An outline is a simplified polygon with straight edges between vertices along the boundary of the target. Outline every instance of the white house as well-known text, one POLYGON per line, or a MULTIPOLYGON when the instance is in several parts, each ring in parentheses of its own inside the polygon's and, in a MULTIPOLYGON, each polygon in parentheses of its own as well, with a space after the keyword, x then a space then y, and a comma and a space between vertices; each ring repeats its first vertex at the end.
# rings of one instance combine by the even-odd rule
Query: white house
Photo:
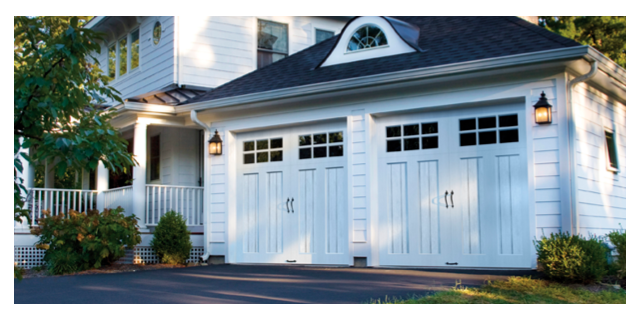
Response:
MULTIPOLYGON (((210 18, 204 19, 104 17, 90 23, 93 28, 116 29, 102 56, 103 65, 113 64, 112 74, 128 101, 115 107, 119 113, 112 123, 133 141, 133 151, 141 165, 133 170, 133 185, 120 187, 102 166, 98 171, 96 191, 35 190, 31 199, 34 218, 56 192, 96 200, 79 203, 98 207, 119 205, 140 218, 144 241, 136 250, 141 259, 149 259, 148 241, 160 215, 172 208, 182 213, 193 232, 194 257, 234 263, 258 263, 485 268, 535 268, 534 238, 560 231, 598 235, 626 226, 626 71, 595 50, 566 39, 516 17, 358 17, 348 20, 308 17, 284 18, 210 18), (337 35, 314 45, 319 30, 332 31, 337 35), (158 22, 162 26, 157 44, 154 30, 158 22), (221 140, 221 148, 209 140, 221 140), (285 36, 288 44, 278 43, 285 36)), ((33 237, 18 234, 28 226, 16 225, 16 252, 32 251, 33 237)))

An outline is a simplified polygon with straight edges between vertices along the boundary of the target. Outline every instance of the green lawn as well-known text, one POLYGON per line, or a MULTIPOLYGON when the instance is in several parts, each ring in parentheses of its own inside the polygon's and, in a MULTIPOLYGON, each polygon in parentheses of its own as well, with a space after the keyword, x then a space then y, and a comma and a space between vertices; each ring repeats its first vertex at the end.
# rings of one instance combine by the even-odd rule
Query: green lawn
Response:
POLYGON ((447 291, 438 292, 432 295, 403 300, 394 299, 383 301, 374 301, 374 303, 409 304, 565 304, 569 303, 578 304, 626 304, 626 291, 622 289, 618 290, 603 290, 596 293, 582 288, 541 280, 519 277, 512 277, 505 281, 491 281, 479 288, 453 288, 447 291))

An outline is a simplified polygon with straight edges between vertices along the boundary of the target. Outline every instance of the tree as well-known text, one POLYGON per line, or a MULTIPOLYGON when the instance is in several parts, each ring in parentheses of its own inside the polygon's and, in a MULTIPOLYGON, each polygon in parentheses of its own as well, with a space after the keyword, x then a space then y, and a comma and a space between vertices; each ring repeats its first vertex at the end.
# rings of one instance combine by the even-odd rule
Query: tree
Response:
POLYGON ((624 68, 626 68, 626 17, 622 16, 560 16, 556 17, 548 16, 539 16, 539 25, 551 31, 585 45, 590 45, 605 55, 624 68))
POLYGON ((101 53, 99 42, 104 40, 99 33, 81 27, 88 17, 14 17, 14 219, 19 222, 22 217, 30 218, 23 208, 25 202, 21 195, 21 190, 25 192, 24 181, 17 174, 23 170, 20 157, 25 158, 32 166, 52 158, 60 160, 53 169, 59 177, 63 177, 68 168, 78 170, 94 170, 101 160, 109 170, 120 172, 135 164, 132 154, 127 152, 127 143, 111 125, 110 120, 114 114, 108 110, 98 108, 108 100, 122 102, 118 92, 108 85, 108 79, 100 69, 98 61, 93 55, 101 53), (29 148, 33 151, 27 155, 23 150, 29 148))

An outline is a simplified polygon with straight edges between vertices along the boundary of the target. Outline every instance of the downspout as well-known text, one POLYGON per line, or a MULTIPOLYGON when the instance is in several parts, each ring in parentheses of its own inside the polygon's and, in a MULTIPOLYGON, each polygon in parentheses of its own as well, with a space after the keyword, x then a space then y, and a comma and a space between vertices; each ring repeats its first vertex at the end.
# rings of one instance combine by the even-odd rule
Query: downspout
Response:
POLYGON ((200 257, 204 262, 208 261, 209 255, 209 251, 208 230, 209 226, 208 222, 209 212, 209 202, 211 201, 206 200, 209 196, 209 183, 208 185, 207 180, 209 169, 208 163, 209 161, 209 155, 207 151, 206 143, 210 134, 210 129, 208 126, 198 119, 196 110, 191 110, 190 117, 193 122, 198 125, 204 129, 204 140, 205 146, 203 146, 205 151, 204 154, 204 171, 202 179, 203 187, 204 187, 203 194, 203 238, 205 253, 200 257))
POLYGON ((598 64, 596 60, 592 60, 591 63, 591 70, 587 73, 570 81, 567 86, 568 96, 568 101, 569 139, 569 144, 570 148, 569 157, 570 161, 569 170, 571 170, 571 214, 572 226, 570 234, 579 234, 579 217, 577 207, 577 174, 574 166, 576 165, 575 156, 575 142, 576 128, 574 116, 575 114, 575 109, 573 103, 573 88, 578 84, 586 81, 594 77, 598 70, 598 64))

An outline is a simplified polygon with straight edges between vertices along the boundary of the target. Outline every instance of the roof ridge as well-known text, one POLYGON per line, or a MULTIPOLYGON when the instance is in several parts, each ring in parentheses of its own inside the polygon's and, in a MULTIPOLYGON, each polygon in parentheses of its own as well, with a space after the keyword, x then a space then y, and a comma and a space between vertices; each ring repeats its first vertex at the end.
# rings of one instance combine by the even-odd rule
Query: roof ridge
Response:
POLYGON ((565 45, 571 44, 580 44, 573 40, 557 34, 553 32, 534 24, 523 19, 519 17, 513 16, 503 16, 503 18, 511 22, 516 25, 528 30, 536 33, 550 40, 559 44, 565 45))

